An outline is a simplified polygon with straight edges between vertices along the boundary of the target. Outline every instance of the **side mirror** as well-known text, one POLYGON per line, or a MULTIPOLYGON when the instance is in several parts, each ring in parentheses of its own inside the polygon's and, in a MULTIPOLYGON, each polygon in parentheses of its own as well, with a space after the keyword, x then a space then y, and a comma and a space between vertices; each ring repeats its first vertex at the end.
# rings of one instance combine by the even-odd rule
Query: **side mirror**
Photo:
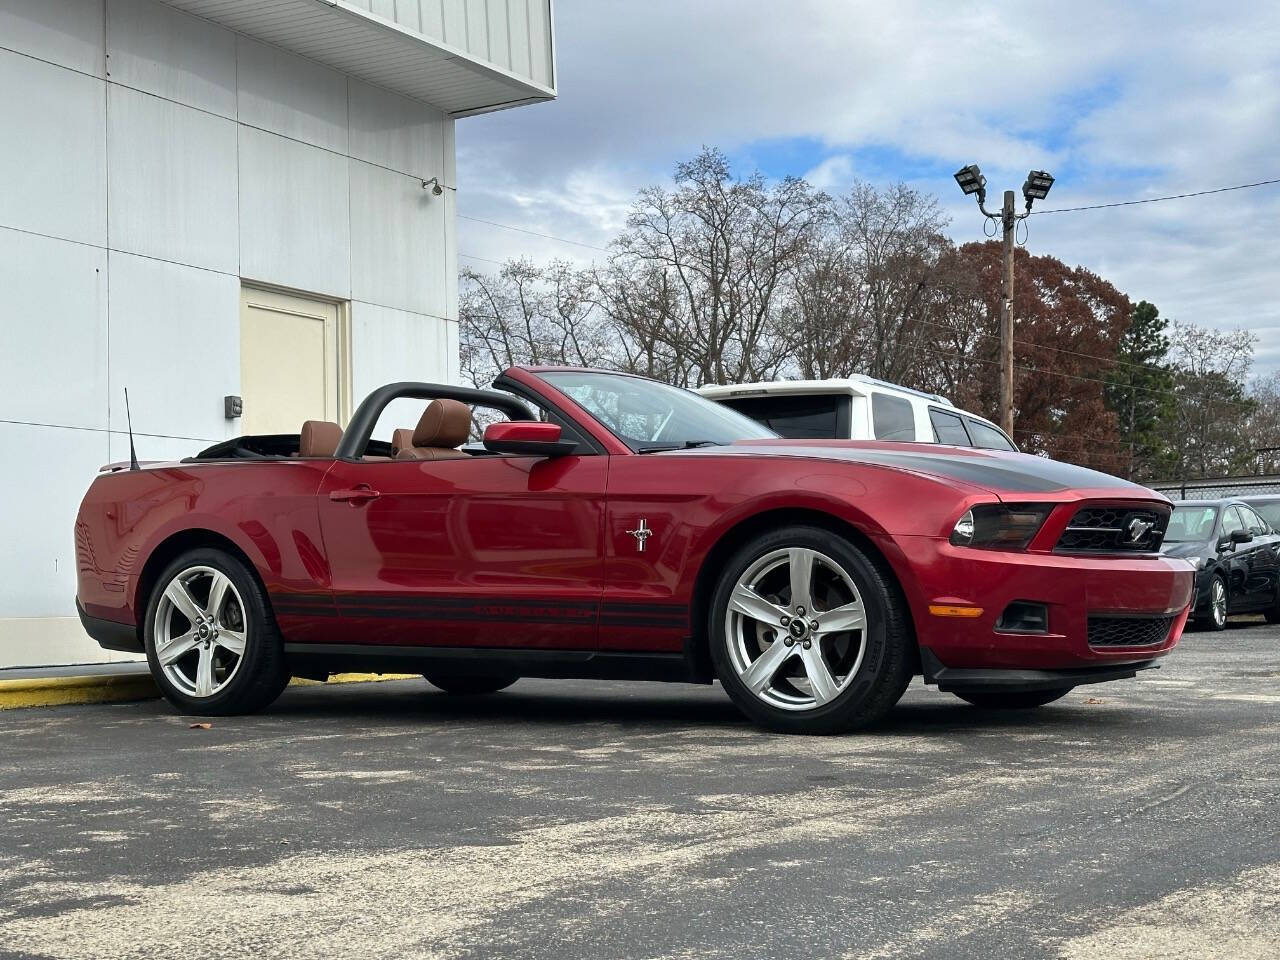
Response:
POLYGON ((1230 535, 1230 539, 1233 544, 1245 544, 1253 541, 1254 538, 1252 533, 1246 530, 1234 530, 1230 535))
POLYGON ((577 442, 561 440, 561 427, 557 424, 535 421, 510 421, 491 424, 485 430, 483 437, 483 446, 493 453, 548 457, 556 457, 572 454, 578 447, 577 442))

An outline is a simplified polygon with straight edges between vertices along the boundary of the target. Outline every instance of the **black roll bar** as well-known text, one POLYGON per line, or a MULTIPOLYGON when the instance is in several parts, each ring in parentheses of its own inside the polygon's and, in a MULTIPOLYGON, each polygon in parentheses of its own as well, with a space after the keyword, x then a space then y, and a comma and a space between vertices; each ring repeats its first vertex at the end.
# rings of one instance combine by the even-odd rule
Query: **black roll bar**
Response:
POLYGON ((527 405, 509 394, 496 391, 421 382, 400 382, 386 385, 375 390, 364 399, 354 413, 335 452, 335 458, 356 459, 362 457, 383 410, 394 400, 403 398, 428 400, 437 399, 451 399, 472 405, 497 409, 513 420, 536 420, 535 415, 527 405))

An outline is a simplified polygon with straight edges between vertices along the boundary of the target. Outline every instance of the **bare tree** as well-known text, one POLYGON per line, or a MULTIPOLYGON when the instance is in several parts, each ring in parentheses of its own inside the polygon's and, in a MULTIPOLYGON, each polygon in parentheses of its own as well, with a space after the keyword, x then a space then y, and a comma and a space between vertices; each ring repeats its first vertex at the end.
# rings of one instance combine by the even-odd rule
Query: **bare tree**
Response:
POLYGON ((609 365, 609 340, 597 307, 596 292, 592 275, 562 261, 554 261, 541 269, 525 259, 506 262, 495 276, 464 269, 459 308, 461 332, 461 364, 464 375, 476 385, 485 386, 502 370, 514 364, 565 364, 589 366, 609 365))
POLYGON ((693 385, 773 378, 787 359, 789 342, 780 329, 785 281, 815 227, 826 214, 826 197, 798 178, 788 178, 771 185, 758 173, 742 180, 734 179, 727 158, 717 150, 704 149, 694 160, 677 165, 672 192, 655 186, 641 191, 604 275, 602 302, 626 344, 629 356, 669 365, 680 382, 693 385), (644 304, 622 296, 644 290, 643 300, 660 311, 644 315, 636 309, 644 304))
POLYGON ((1170 336, 1174 376, 1175 407, 1174 430, 1180 442, 1177 450, 1179 475, 1186 477, 1201 477, 1227 474, 1251 469, 1253 453, 1247 427, 1257 405, 1245 392, 1245 382, 1252 364, 1256 335, 1242 330, 1213 330, 1175 321, 1170 336))

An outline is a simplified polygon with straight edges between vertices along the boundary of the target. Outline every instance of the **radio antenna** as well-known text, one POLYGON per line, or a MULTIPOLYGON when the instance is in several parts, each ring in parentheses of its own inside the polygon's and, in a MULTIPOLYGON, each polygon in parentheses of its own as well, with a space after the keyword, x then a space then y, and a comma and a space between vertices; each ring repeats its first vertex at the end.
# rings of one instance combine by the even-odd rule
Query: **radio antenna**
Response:
POLYGON ((136 453, 132 431, 128 392, 127 387, 124 390, 126 409, 127 425, 129 438, 130 452, 130 469, 133 471, 141 470, 139 464, 136 453))

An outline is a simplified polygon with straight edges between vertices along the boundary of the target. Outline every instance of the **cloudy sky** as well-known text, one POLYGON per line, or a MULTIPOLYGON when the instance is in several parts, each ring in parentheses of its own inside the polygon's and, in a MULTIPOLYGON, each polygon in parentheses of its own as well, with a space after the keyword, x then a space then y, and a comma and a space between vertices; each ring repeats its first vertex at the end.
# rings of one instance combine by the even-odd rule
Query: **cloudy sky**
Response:
MULTIPOLYGON (((554 102, 459 122, 459 212, 585 243, 577 247, 463 219, 459 226, 462 263, 482 269, 508 257, 591 259, 619 231, 638 186, 668 181, 674 164, 709 144, 722 148, 744 174, 755 168, 769 176, 802 175, 831 192, 841 192, 855 177, 881 183, 903 180, 940 196, 957 242, 982 238, 980 216, 950 178, 962 164, 979 162, 998 205, 1001 189, 1019 189, 1028 168, 1046 168, 1058 178, 1044 209, 1154 197, 1280 177, 1280 3, 1237 0, 1026 4, 837 0, 554 0, 560 99, 554 102)), ((1030 219, 1029 249, 1094 269, 1135 299, 1150 299, 1167 316, 1210 326, 1249 328, 1259 335, 1257 372, 1280 368, 1280 188, 1279 184, 1214 196, 1030 219)))

